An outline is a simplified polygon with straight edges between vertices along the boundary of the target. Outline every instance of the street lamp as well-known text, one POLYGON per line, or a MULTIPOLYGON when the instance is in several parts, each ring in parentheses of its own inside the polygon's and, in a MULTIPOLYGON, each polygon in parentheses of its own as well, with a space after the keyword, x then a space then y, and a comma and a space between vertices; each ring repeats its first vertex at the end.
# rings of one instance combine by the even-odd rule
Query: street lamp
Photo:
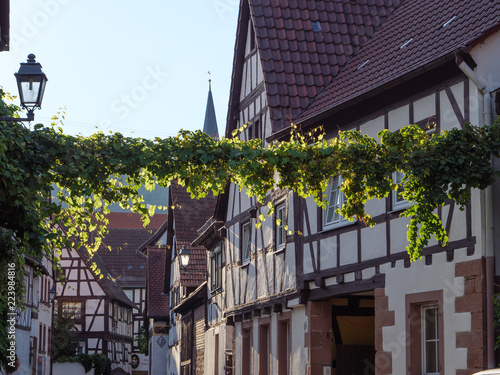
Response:
POLYGON ((180 253, 179 254, 180 260, 180 264, 181 268, 185 268, 188 266, 190 257, 190 253, 185 244, 183 246, 180 253))
POLYGON ((21 121, 34 121, 34 108, 41 108, 41 104, 43 97, 47 79, 41 68, 41 64, 35 61, 35 54, 29 54, 26 63, 21 63, 19 71, 15 75, 17 82, 21 104, 22 107, 27 110, 27 118, 0 118, 0 121, 18 122, 21 121))
POLYGON ((49 291, 49 299, 52 304, 55 298, 56 292, 55 286, 54 283, 49 291))

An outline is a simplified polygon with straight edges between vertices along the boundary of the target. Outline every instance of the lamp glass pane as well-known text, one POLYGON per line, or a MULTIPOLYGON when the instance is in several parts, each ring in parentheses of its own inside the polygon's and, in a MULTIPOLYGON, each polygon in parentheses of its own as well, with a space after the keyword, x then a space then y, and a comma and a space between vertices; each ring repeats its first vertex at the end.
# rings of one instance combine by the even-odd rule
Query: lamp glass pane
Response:
POLYGON ((23 105, 28 106, 34 106, 38 105, 38 101, 41 83, 41 82, 33 80, 28 81, 20 82, 20 89, 21 101, 23 105))

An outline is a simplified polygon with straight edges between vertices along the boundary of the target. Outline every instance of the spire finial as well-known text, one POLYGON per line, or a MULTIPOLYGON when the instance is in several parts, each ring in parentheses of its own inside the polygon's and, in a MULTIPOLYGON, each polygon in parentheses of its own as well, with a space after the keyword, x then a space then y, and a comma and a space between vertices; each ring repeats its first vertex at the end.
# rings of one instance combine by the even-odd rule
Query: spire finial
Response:
POLYGON ((211 71, 208 71, 209 79, 209 83, 211 83, 211 71))

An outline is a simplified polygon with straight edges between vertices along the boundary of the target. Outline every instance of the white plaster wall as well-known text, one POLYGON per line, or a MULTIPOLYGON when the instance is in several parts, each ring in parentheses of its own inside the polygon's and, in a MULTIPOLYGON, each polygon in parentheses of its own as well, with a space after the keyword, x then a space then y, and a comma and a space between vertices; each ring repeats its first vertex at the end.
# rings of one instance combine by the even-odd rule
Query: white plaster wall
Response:
POLYGON ((363 124, 360 128, 361 133, 369 136, 373 138, 378 140, 377 133, 385 128, 385 123, 384 116, 378 116, 378 117, 372 120, 370 120, 363 124))
MULTIPOLYGON (((441 130, 448 130, 459 126, 458 119, 453 109, 446 93, 443 89, 439 94, 440 96, 441 113, 440 124, 441 130)), ((450 87, 451 90, 460 108, 463 116, 464 110, 464 86, 462 82, 457 84, 450 87)))
POLYGON ((474 47, 471 52, 471 55, 478 65, 476 69, 476 73, 488 86, 492 90, 500 89, 500 67, 498 63, 498 52, 500 49, 500 32, 497 32, 490 36, 482 43, 474 47))
MULTIPOLYGON (((305 343, 304 338, 308 328, 307 319, 304 306, 297 306, 292 311, 290 324, 291 334, 291 375, 302 375, 306 373, 306 367, 308 360, 307 350, 305 350, 305 343)), ((278 347, 284 343, 278 342, 278 318, 279 314, 272 313, 270 327, 270 350, 269 354, 270 358, 270 374, 277 374, 278 368, 278 347)), ((258 369, 259 351, 258 342, 259 344, 259 318, 253 318, 252 327, 251 363, 252 365, 250 373, 256 374, 258 369)), ((234 357, 235 371, 235 375, 241 374, 242 360, 241 352, 242 338, 241 322, 235 324, 235 344, 236 352, 234 357)), ((205 372, 209 373, 209 368, 205 367, 205 372)), ((207 340, 207 347, 211 344, 207 340)))
POLYGON ((176 375, 180 373, 180 345, 176 344, 176 345, 173 344, 178 342, 178 334, 177 330, 178 330, 181 324, 176 324, 176 326, 170 329, 169 334, 168 346, 166 349, 166 361, 167 359, 166 368, 166 375, 176 375))
POLYGON ((385 223, 376 224, 374 228, 366 227, 361 229, 361 245, 363 250, 361 253, 361 261, 379 258, 385 256, 387 254, 386 225, 385 223))
MULTIPOLYGON (((30 352, 30 332, 23 330, 17 328, 15 336, 16 342, 16 353, 18 357, 20 365, 18 370, 14 373, 17 375, 32 375, 31 364, 29 364, 30 352)), ((36 324, 36 330, 38 333, 38 324, 36 324)))
POLYGON ((400 218, 392 220, 390 224, 390 228, 391 254, 394 254, 400 252, 405 251, 406 247, 409 243, 406 236, 407 228, 408 223, 409 225, 410 218, 401 217, 400 218))
POLYGON ((396 267, 391 268, 390 264, 381 266, 381 272, 386 273, 386 283, 385 292, 389 302, 389 310, 395 310, 395 326, 383 327, 383 350, 392 352, 393 375, 404 374, 406 370, 406 340, 405 331, 407 316, 406 317, 405 295, 415 293, 443 290, 444 352, 445 374, 454 374, 456 369, 467 368, 467 349, 456 348, 456 332, 471 330, 471 318, 470 313, 455 313, 455 298, 464 295, 464 277, 455 278, 455 263, 472 260, 466 254, 466 249, 455 250, 455 262, 446 262, 446 253, 433 254, 433 264, 427 267, 423 261, 413 262, 410 268, 404 268, 403 260, 396 262, 396 267))
POLYGON ((320 257, 321 269, 329 269, 337 266, 337 236, 334 236, 323 239, 320 243, 321 248, 320 257))
MULTIPOLYGON (((436 108, 435 97, 434 93, 414 102, 413 105, 413 111, 414 123, 428 118, 437 114, 436 108)), ((436 120, 438 119, 433 119, 436 120)))
POLYGON ((224 324, 222 324, 208 329, 205 333, 204 360, 204 373, 207 374, 221 375, 225 374, 225 354, 227 350, 232 352, 232 333, 233 328, 224 324), (215 335, 219 334, 218 363, 218 371, 215 373, 215 355, 216 351, 215 344, 215 335))
POLYGON ((168 342, 168 336, 158 336, 156 335, 151 337, 150 342, 150 353, 149 357, 151 362, 151 371, 149 375, 165 375, 167 370, 167 344, 162 347, 159 344, 158 340, 162 337, 168 342))
POLYGON ((388 116, 389 127, 389 131, 394 132, 403 127, 409 125, 410 120, 409 115, 409 105, 405 105, 400 107, 393 110, 389 111, 388 116))
POLYGON ((284 288, 285 290, 289 290, 296 287, 296 277, 295 246, 295 242, 287 245, 285 252, 286 257, 285 260, 284 288))
POLYGON ((315 242, 311 244, 306 244, 304 245, 303 264, 303 271, 305 274, 310 273, 314 271, 313 264, 313 259, 311 255, 311 246, 312 246, 314 257, 314 259, 317 259, 317 243, 315 242))
POLYGON ((357 250, 358 248, 358 244, 357 231, 350 231, 340 235, 340 257, 339 261, 340 265, 345 265, 347 264, 356 263, 358 259, 358 254, 357 250))
POLYGON ((305 346, 305 334, 308 330, 307 318, 305 314, 305 307, 301 306, 293 309, 290 325, 292 332, 292 375, 301 375, 305 374, 308 360, 307 350, 304 350, 305 346))

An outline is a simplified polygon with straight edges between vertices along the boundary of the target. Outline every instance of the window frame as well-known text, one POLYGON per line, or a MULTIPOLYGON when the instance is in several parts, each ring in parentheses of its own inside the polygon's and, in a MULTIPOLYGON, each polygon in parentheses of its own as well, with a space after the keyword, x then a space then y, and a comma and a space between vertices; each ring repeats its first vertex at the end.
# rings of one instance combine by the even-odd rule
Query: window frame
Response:
POLYGON ((112 361, 117 363, 116 342, 111 342, 112 361))
POLYGON ((422 323, 421 321, 422 331, 422 367, 424 375, 439 375, 439 369, 441 359, 439 353, 439 343, 442 339, 439 334, 439 309, 437 305, 423 305, 421 308, 421 315, 422 323), (427 364, 427 344, 433 343, 433 342, 437 343, 435 350, 436 363, 435 365, 438 371, 428 372, 426 364, 427 364), (434 323, 435 327, 433 327, 435 338, 431 338, 427 337, 427 328, 430 323, 434 323), (434 322, 429 322, 426 318, 426 312, 431 310, 435 311, 434 322))
POLYGON ((278 205, 275 211, 276 215, 275 226, 275 250, 278 251, 283 250, 286 246, 286 232, 285 228, 287 224, 286 221, 287 221, 286 208, 285 203, 278 205), (280 220, 280 224, 278 224, 278 220, 280 220))
POLYGON ((224 242, 220 242, 211 252, 210 257, 210 291, 212 295, 219 294, 222 290, 222 278, 223 262, 224 242))
POLYGON ((444 375, 446 372, 444 358, 445 349, 444 344, 443 291, 443 290, 407 294, 405 297, 406 313, 406 336, 408 345, 406 347, 406 356, 408 364, 406 371, 406 375, 419 374, 435 374, 444 375), (423 342, 424 336, 422 312, 424 308, 437 308, 438 342, 438 372, 432 373, 424 373, 424 347, 423 342))
POLYGON ((271 347, 272 343, 271 336, 271 317, 259 318, 259 340, 258 344, 259 346, 258 350, 259 362, 259 374, 266 375, 271 375, 271 347))
POLYGON ((251 242, 252 232, 251 223, 252 222, 248 221, 246 222, 241 224, 241 265, 245 265, 250 263, 251 257, 251 242), (248 229, 248 236, 246 236, 245 231, 247 227, 248 229))
POLYGON ((80 301, 61 301, 61 314, 66 317, 68 317, 68 316, 76 322, 74 323, 80 323, 83 321, 84 303, 80 301), (79 304, 79 308, 75 306, 79 304), (79 314, 75 313, 79 310, 79 314))
POLYGON ((287 375, 291 373, 292 355, 292 333, 291 316, 291 312, 286 312, 280 314, 277 319, 277 340, 282 344, 278 346, 277 357, 277 375, 287 375))
POLYGON ((88 339, 78 339, 77 342, 77 346, 75 350, 76 351, 76 355, 83 354, 87 354, 88 352, 88 339))
MULTIPOLYGON (((394 211, 401 210, 405 209, 411 205, 411 202, 403 198, 400 198, 400 194, 396 191, 393 190, 391 193, 392 195, 392 208, 394 211)), ((397 172, 394 172, 392 177, 393 181, 396 185, 400 185, 402 182, 403 177, 404 179, 404 173, 400 171, 395 171, 397 172)))
POLYGON ((341 175, 335 175, 337 176, 332 176, 328 182, 327 188, 325 193, 325 197, 328 203, 327 207, 322 210, 322 230, 328 230, 333 229, 348 225, 353 223, 349 219, 345 218, 339 213, 336 212, 337 209, 340 210, 345 202, 346 200, 344 193, 340 189, 343 179, 341 175), (331 195, 334 188, 337 192, 334 200, 336 203, 332 204, 331 195), (329 222, 327 222, 329 215, 330 210, 333 210, 332 218, 334 218, 329 222), (335 219, 337 215, 339 219, 335 219))

